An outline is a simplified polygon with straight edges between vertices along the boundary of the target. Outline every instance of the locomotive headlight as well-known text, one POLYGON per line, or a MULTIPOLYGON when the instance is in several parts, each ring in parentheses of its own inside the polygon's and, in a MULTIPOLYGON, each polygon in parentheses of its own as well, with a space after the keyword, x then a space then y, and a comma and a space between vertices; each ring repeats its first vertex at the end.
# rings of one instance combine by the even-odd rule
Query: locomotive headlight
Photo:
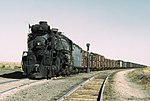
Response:
POLYGON ((39 46, 39 49, 40 47, 45 45, 46 39, 45 38, 41 36, 37 36, 34 40, 34 46, 39 46))
POLYGON ((37 45, 40 46, 42 44, 39 42, 37 42, 37 45))

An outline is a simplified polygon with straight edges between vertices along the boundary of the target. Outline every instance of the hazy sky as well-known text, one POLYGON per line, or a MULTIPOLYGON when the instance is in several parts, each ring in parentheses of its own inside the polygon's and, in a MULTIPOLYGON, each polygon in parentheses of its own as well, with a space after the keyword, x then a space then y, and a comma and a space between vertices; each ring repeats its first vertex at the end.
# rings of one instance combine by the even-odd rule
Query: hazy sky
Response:
POLYGON ((86 43, 89 42, 90 44, 90 51, 98 53, 105 56, 107 58, 114 59, 118 59, 140 63, 147 64, 145 65, 150 65, 150 47, 147 45, 150 44, 150 0, 0 0, 0 30, 1 28, 0 37, 0 61, 21 61, 22 53, 25 50, 27 50, 27 33, 29 32, 28 28, 28 24, 37 24, 40 20, 48 21, 51 27, 56 27, 76 43, 84 49, 86 50, 86 43))

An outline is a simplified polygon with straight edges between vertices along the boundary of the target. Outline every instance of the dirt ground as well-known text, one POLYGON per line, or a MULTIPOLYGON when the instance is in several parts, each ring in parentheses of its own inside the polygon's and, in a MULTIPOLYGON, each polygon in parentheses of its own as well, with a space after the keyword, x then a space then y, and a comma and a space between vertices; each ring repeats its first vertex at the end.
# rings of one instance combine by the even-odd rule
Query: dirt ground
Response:
POLYGON ((150 101, 150 70, 146 68, 142 69, 135 69, 127 70, 115 73, 110 76, 106 84, 106 86, 104 92, 104 101, 150 101))

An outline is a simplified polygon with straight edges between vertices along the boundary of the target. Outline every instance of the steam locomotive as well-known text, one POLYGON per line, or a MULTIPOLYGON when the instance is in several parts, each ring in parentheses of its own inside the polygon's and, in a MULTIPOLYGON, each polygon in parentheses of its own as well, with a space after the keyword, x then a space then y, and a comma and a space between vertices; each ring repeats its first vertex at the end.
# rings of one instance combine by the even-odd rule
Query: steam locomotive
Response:
MULTIPOLYGON (((87 59, 89 58, 89 65, 91 70, 99 70, 106 69, 123 68, 122 64, 127 62, 116 60, 106 59, 104 56, 94 53, 91 52, 89 57, 87 55, 87 51, 82 50, 82 48, 78 46, 78 45, 74 43, 67 37, 61 32, 57 31, 59 30, 55 28, 50 28, 46 21, 40 21, 39 24, 36 24, 28 27, 31 29, 31 33, 28 34, 28 51, 24 51, 22 57, 22 68, 24 72, 30 78, 48 78, 46 79, 53 77, 69 75, 73 73, 76 73, 82 70, 87 69, 87 59)), ((143 67, 147 67, 144 65, 137 64, 129 62, 127 63, 132 65, 128 66, 129 67, 139 67, 137 66, 143 67)))
POLYGON ((62 32, 58 32, 58 29, 52 28, 51 30, 50 27, 47 23, 47 22, 42 21, 37 24, 30 26, 31 31, 32 32, 28 34, 28 51, 24 51, 23 53, 22 60, 22 66, 23 70, 29 77, 34 78, 50 78, 54 76, 67 75, 71 74, 70 73, 72 60, 71 61, 72 47, 72 41, 61 33, 62 32))

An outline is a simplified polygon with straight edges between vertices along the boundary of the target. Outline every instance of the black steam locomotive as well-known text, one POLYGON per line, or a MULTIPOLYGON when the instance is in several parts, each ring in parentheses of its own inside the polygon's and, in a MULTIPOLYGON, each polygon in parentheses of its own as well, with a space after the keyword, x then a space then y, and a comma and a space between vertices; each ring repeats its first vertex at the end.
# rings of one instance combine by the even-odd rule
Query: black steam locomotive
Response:
POLYGON ((24 72, 31 78, 50 78, 54 76, 67 75, 69 75, 71 70, 72 70, 72 61, 71 57, 72 51, 72 41, 68 38, 61 33, 63 32, 58 32, 58 29, 52 28, 51 30, 50 27, 45 21, 42 21, 38 23, 40 24, 36 24, 29 27, 31 29, 31 33, 28 34, 28 51, 24 51, 23 53, 22 60, 22 67, 24 72))

